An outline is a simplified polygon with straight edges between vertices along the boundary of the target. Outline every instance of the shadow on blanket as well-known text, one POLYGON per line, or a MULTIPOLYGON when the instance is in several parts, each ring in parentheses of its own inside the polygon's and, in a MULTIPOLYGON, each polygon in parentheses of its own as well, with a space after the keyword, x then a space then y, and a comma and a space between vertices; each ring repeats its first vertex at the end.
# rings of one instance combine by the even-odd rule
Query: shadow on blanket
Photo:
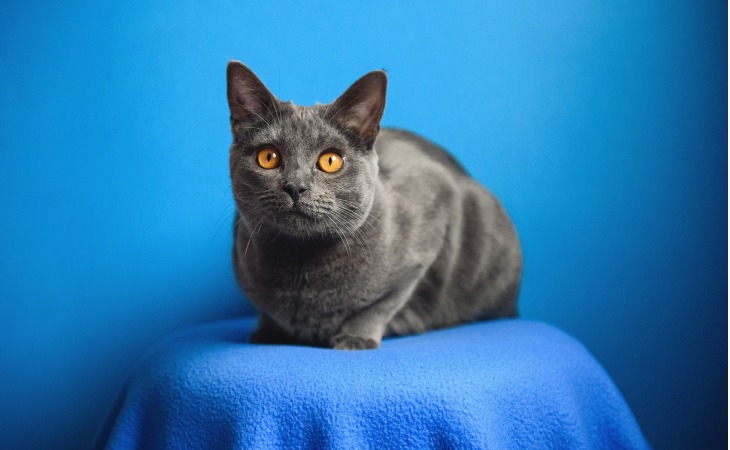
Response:
POLYGON ((413 336, 385 340, 379 350, 347 352, 305 347, 256 345, 245 343, 256 322, 253 317, 196 327, 171 336, 150 351, 135 370, 97 439, 96 448, 580 448, 649 448, 629 408, 608 375, 579 342, 548 325, 522 320, 505 320, 474 324, 413 336))

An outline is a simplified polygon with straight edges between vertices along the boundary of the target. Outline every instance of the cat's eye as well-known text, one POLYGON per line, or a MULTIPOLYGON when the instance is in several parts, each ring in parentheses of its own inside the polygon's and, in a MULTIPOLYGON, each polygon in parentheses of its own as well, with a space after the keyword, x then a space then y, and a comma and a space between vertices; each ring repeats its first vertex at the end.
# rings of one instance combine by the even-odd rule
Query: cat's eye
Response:
POLYGON ((281 159, 276 150, 272 147, 267 147, 262 149, 258 152, 257 159, 258 163, 262 168, 267 169, 273 169, 278 167, 281 163, 281 159))
POLYGON ((342 168, 343 162, 341 156, 334 152, 329 151, 324 153, 319 157, 317 165, 319 169, 327 173, 334 173, 338 171, 342 168))

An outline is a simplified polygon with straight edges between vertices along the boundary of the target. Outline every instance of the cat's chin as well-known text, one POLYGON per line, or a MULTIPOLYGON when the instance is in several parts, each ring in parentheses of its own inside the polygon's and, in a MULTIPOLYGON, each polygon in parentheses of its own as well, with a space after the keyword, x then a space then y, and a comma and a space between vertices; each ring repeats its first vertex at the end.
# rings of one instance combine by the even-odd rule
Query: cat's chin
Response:
POLYGON ((282 214, 277 217, 274 225, 283 233, 293 237, 310 237, 326 233, 325 221, 313 215, 301 210, 293 209, 282 214))

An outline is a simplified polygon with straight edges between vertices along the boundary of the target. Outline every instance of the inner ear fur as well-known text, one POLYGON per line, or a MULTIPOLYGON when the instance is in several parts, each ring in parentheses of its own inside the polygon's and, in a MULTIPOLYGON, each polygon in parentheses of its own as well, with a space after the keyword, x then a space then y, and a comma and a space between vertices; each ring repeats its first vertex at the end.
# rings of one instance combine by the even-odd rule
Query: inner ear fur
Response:
POLYGON ((378 70, 366 74, 350 86, 328 109, 332 118, 355 133, 369 145, 373 143, 380 129, 380 123, 384 111, 387 87, 387 76, 384 71, 378 70))

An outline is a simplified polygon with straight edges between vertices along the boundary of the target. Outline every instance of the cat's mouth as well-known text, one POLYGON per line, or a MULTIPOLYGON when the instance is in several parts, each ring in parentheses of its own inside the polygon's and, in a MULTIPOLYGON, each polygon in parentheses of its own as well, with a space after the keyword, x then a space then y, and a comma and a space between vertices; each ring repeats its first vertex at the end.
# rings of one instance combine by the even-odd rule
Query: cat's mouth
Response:
POLYGON ((295 202, 291 207, 281 212, 277 221, 282 227, 294 234, 315 232, 318 224, 321 223, 320 216, 308 206, 299 202, 295 202))
POLYGON ((294 202, 288 212, 292 214, 309 218, 315 218, 314 214, 308 206, 299 201, 294 202))
POLYGON ((299 208, 292 208, 289 212, 289 214, 294 216, 296 217, 300 217, 306 219, 313 220, 317 218, 311 213, 303 209, 299 208))

